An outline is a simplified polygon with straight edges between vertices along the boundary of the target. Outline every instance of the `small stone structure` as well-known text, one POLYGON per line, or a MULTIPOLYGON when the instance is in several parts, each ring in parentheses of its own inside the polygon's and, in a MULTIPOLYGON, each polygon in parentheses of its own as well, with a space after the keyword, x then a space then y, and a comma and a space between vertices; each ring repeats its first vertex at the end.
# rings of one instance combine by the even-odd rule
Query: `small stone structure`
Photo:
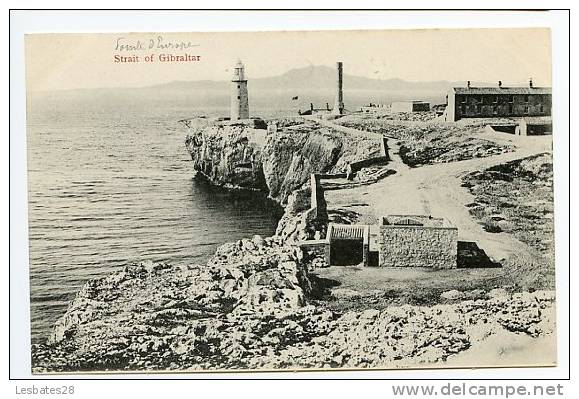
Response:
POLYGON ((391 105, 391 113, 400 113, 404 112, 408 113, 417 112, 426 112, 430 111, 430 103, 425 101, 414 100, 412 101, 403 101, 393 102, 391 105))
POLYGON ((517 120, 517 119, 510 118, 501 120, 493 121, 485 127, 486 131, 491 132, 496 132, 507 133, 522 136, 552 135, 552 117, 548 116, 541 116, 539 117, 524 117, 517 120))
POLYGON ((458 229, 446 219, 423 215, 391 215, 383 217, 379 226, 374 226, 358 224, 341 224, 329 223, 325 239, 303 241, 299 243, 300 247, 311 256, 324 258, 326 265, 337 266, 357 265, 385 267, 419 267, 437 269, 451 269, 457 267, 457 253, 458 229), (372 232, 372 228, 378 228, 378 234, 372 232))
POLYGON ((324 108, 316 108, 313 103, 310 103, 310 109, 303 111, 299 110, 298 113, 300 115, 319 115, 317 116, 324 115, 330 115, 332 111, 332 110, 327 102, 324 108))
POLYGON ((369 254, 370 226, 353 224, 349 225, 345 224, 337 224, 331 223, 328 227, 326 236, 329 249, 329 258, 326 250, 326 258, 329 265, 354 265, 359 264, 368 265, 369 254))
POLYGON ((445 219, 421 215, 391 215, 383 218, 379 230, 379 267, 427 267, 437 269, 448 269, 457 267, 457 249, 458 229, 445 219))
POLYGON ((359 112, 367 114, 385 114, 390 113, 390 107, 383 105, 385 104, 377 103, 369 103, 368 105, 362 106, 361 105, 360 110, 359 112))
POLYGON ((515 130, 516 135, 526 136, 543 135, 548 135, 552 134, 552 118, 549 116, 545 116, 543 117, 527 117, 521 118, 515 130))

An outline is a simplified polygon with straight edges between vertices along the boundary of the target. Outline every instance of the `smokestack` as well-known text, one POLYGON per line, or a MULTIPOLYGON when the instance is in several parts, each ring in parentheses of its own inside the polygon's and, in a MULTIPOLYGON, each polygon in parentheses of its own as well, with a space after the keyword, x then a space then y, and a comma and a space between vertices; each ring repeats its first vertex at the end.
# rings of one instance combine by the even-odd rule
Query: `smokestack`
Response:
POLYGON ((332 114, 337 115, 342 115, 344 110, 343 97, 343 66, 342 62, 337 62, 336 65, 337 70, 336 91, 337 89, 334 107, 332 114))
POLYGON ((467 88, 470 89, 471 87, 471 81, 469 81, 471 80, 467 81, 467 88))
POLYGON ((532 88, 533 88, 533 83, 532 76, 529 80, 529 87, 532 88))
POLYGON ((498 87, 501 88, 502 86, 502 81, 499 80, 498 83, 498 87))

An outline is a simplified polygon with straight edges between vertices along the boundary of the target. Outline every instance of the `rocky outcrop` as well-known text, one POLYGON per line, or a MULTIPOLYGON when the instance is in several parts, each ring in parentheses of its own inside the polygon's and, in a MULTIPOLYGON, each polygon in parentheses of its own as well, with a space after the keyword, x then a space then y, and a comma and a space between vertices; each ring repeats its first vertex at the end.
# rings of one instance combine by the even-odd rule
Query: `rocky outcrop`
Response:
POLYGON ((47 344, 32 346, 33 371, 37 373, 83 371, 263 369, 394 367, 438 365, 502 332, 528 337, 554 337, 555 295, 550 291, 511 294, 502 288, 472 296, 470 292, 452 291, 441 294, 441 303, 433 306, 393 306, 379 310, 369 305, 345 313, 327 308, 318 300, 319 280, 310 277, 306 268, 308 263, 299 247, 292 245, 296 237, 305 234, 298 199, 289 202, 295 206, 286 210, 285 223, 280 222, 280 230, 293 232, 265 238, 259 236, 221 245, 206 265, 178 267, 162 263, 132 265, 102 278, 89 281, 76 296, 66 313, 57 323, 47 344))
POLYGON ((232 125, 210 124, 211 125, 192 128, 186 139, 186 145, 194 163, 194 168, 211 182, 217 185, 267 191, 267 186, 261 164, 261 148, 265 135, 265 130, 251 127, 241 124, 232 125))
POLYGON ((413 117, 407 118, 400 114, 394 114, 382 117, 351 115, 340 119, 336 122, 343 126, 380 134, 401 141, 399 154, 405 164, 414 167, 432 164, 453 162, 476 158, 487 157, 513 151, 514 147, 510 145, 496 143, 487 139, 480 133, 484 125, 480 123, 466 124, 445 124, 431 118, 432 114, 424 113, 415 113, 413 117))
POLYGON ((391 368, 424 365, 437 365, 503 331, 529 337, 554 336, 554 292, 546 291, 510 295, 505 290, 492 290, 484 299, 460 300, 461 294, 445 295, 455 302, 430 306, 394 306, 381 310, 369 309, 341 314, 307 303, 312 284, 301 266, 300 254, 279 243, 279 238, 244 240, 222 246, 205 268, 197 267, 176 268, 165 264, 136 265, 86 284, 56 327, 48 345, 38 345, 33 348, 34 371, 133 370, 178 370, 335 368, 386 367, 391 368))
MULTIPOLYGON (((103 278, 89 281, 76 296, 65 314, 56 324, 47 345, 36 346, 32 352, 35 371, 109 370, 242 367, 240 353, 250 357, 256 351, 261 351, 260 343, 262 339, 276 340, 276 332, 268 331, 288 325, 294 327, 296 323, 311 323, 311 317, 323 315, 324 311, 306 307, 306 296, 312 288, 301 262, 302 255, 299 248, 284 244, 278 237, 263 238, 256 236, 250 239, 222 245, 205 266, 175 267, 165 264, 142 264, 129 266, 103 278)), ((292 341, 309 339, 315 328, 308 333, 298 334, 292 341)))
POLYGON ((330 173, 345 172, 349 162, 362 160, 380 151, 380 140, 361 137, 346 137, 344 133, 320 126, 310 121, 302 121, 298 124, 293 120, 292 123, 279 123, 277 132, 269 132, 264 129, 256 129, 245 124, 231 124, 217 123, 191 128, 186 140, 186 145, 194 163, 194 168, 216 185, 240 187, 262 190, 275 200, 285 204, 290 194, 308 181, 312 173, 330 173))

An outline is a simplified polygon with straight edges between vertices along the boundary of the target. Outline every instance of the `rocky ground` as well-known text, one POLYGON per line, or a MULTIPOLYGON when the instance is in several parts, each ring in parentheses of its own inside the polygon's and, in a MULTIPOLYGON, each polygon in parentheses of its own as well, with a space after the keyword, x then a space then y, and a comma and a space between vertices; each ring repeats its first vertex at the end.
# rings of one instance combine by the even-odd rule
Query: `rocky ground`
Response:
POLYGON ((451 162, 475 158, 486 157, 512 151, 513 147, 508 145, 501 145, 477 136, 483 127, 482 125, 453 124, 449 125, 432 118, 406 119, 392 119, 351 115, 336 121, 340 125, 370 132, 378 133, 395 139, 400 140, 400 155, 406 164, 413 167, 422 165, 451 162))
POLYGON ((476 171, 463 176, 463 186, 468 188, 474 196, 474 201, 467 205, 472 216, 479 220, 486 230, 492 232, 499 232, 504 231, 514 235, 520 240, 549 256, 553 256, 554 252, 553 163, 552 154, 545 153, 491 167, 481 171, 476 171))
POLYGON ((303 225, 299 213, 282 219, 276 236, 263 239, 259 236, 222 245, 205 266, 176 267, 166 264, 142 264, 128 266, 123 270, 87 283, 78 294, 63 317, 58 321, 47 344, 33 346, 32 359, 34 372, 194 370, 337 368, 382 368, 440 366, 457 354, 467 351, 500 332, 509 331, 519 337, 553 337, 555 297, 553 291, 538 291, 531 293, 510 293, 503 289, 473 293, 453 290, 442 293, 437 303, 426 306, 397 305, 375 310, 370 303, 361 310, 337 310, 323 304, 324 288, 308 271, 310 260, 293 243, 300 236, 303 225))
POLYGON ((393 306, 382 310, 372 309, 342 313, 330 310, 314 300, 320 293, 316 283, 309 278, 305 265, 307 261, 299 250, 278 237, 266 238, 257 237, 223 245, 207 265, 177 268, 166 264, 143 264, 130 266, 106 277, 88 282, 79 293, 57 325, 47 344, 33 346, 33 372, 50 372, 161 370, 278 369, 348 367, 398 367, 434 365, 470 348, 501 329, 532 337, 553 334, 554 293, 545 291, 512 295, 503 290, 494 290, 474 300, 460 292, 446 293, 436 306, 393 306))
POLYGON ((394 112, 396 113, 377 114, 373 114, 371 117, 380 120, 405 121, 418 121, 422 122, 436 120, 437 116, 435 112, 394 112))

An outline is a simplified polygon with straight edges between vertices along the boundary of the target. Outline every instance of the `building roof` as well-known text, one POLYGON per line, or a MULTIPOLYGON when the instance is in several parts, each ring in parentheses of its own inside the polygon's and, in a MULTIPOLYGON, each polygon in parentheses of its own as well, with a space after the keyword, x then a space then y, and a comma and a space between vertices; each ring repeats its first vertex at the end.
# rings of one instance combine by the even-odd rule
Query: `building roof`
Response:
POLYGON ((362 225, 346 225, 332 224, 331 233, 329 239, 363 239, 364 233, 366 226, 362 225))
POLYGON ((413 227, 411 226, 434 227, 453 227, 449 221, 443 218, 439 218, 428 215, 389 215, 382 218, 382 224, 385 226, 406 226, 413 227))
POLYGON ((483 87, 454 87, 450 90, 457 94, 471 94, 475 95, 486 94, 508 94, 506 95, 515 94, 551 94, 552 90, 550 87, 483 87))
POLYGON ((525 120, 523 121, 528 125, 547 125, 552 124, 552 117, 550 116, 535 116, 533 117, 523 117, 522 116, 521 121, 525 120))
POLYGON ((391 103, 394 104, 401 104, 401 103, 405 104, 409 103, 416 104, 429 104, 429 102, 428 101, 420 100, 402 100, 400 101, 395 101, 391 103))

